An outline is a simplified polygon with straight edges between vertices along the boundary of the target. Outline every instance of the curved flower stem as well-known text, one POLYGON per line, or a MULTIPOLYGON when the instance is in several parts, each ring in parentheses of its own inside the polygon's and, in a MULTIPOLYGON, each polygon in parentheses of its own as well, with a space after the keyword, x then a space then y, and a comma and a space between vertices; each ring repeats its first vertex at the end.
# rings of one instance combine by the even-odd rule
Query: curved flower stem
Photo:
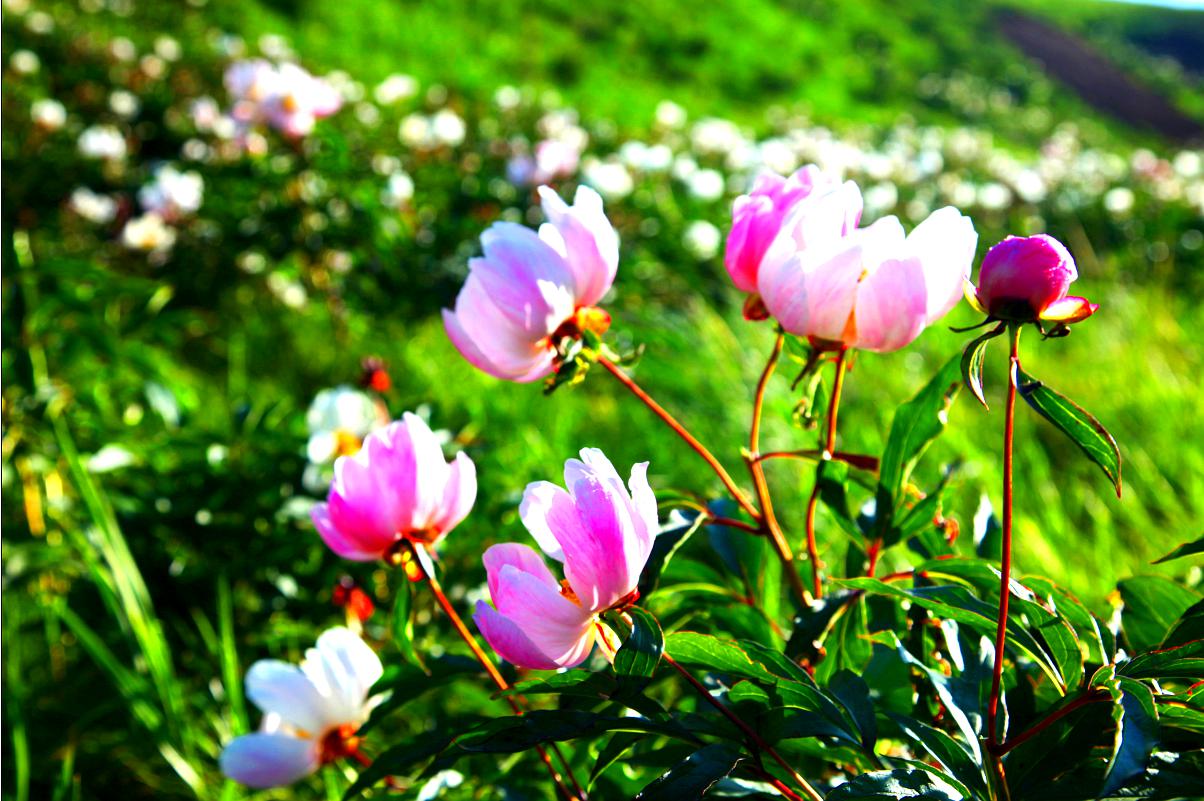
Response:
POLYGON ((745 735, 758 750, 768 755, 785 770, 812 801, 822 801, 823 796, 793 769, 786 760, 752 728, 711 694, 701 682, 667 653, 663 653, 661 658, 686 679, 702 698, 715 708, 730 722, 745 735))
MULTIPOLYGON (((821 598, 823 593, 820 571, 820 564, 815 532, 815 521, 820 489, 819 477, 823 466, 822 460, 817 467, 815 483, 808 501, 805 520, 806 546, 812 569, 812 592, 815 598, 821 598)), ((822 457, 824 461, 829 460, 835 448, 838 412, 847 364, 846 359, 848 348, 842 346, 838 352, 835 364, 836 369, 826 422, 826 430, 822 457)))
POLYGON ((1013 324, 1010 328, 1010 355, 1008 385, 1005 410, 1005 423, 1003 465, 1002 554, 1000 592, 992 682, 988 705, 988 748, 993 751, 999 747, 998 717, 1010 593, 1011 555, 1012 550, 1013 464, 1014 416, 1017 390, 1016 383, 1016 371, 1019 366, 1018 349, 1020 326, 1013 324))
POLYGON ((1009 740, 994 747, 993 751, 997 756, 1002 757, 1015 748, 1037 735, 1062 718, 1085 706, 1102 701, 1108 700, 1109 696, 1104 692, 1093 690, 1084 695, 1065 706, 1051 713, 1014 738, 1009 740))
POLYGON ((763 466, 757 456, 759 452, 759 438, 764 399, 768 383, 784 348, 785 334, 779 328, 772 351, 758 382, 755 394, 750 434, 749 454, 747 460, 759 504, 762 511, 761 530, 770 537, 798 603, 804 608, 809 605, 810 601, 795 563, 794 556, 777 520, 763 466))
POLYGON ((708 516, 704 524, 709 525, 723 526, 735 528, 755 534, 759 534, 763 533, 760 527, 732 518, 708 516))
MULTIPOLYGON (((481 647, 447 597, 433 572, 426 569, 424 563, 429 563, 429 558, 424 554, 417 554, 415 561, 424 575, 437 602, 447 616, 459 635, 468 646, 477 660, 500 690, 508 690, 510 686, 490 657, 481 647)), ((567 801, 585 800, 587 796, 573 774, 570 764, 556 743, 550 743, 551 747, 564 767, 564 772, 573 786, 575 793, 565 786, 559 772, 553 764, 546 750, 537 744, 536 749, 558 790, 567 801)), ((507 695, 506 700, 516 715, 523 715, 523 709, 517 698, 507 695)), ((416 552, 424 546, 415 543, 412 547, 416 552)))
POLYGON ((761 515, 735 483, 730 475, 717 459, 666 410, 653 399, 624 371, 604 356, 599 356, 598 361, 603 367, 659 417, 705 461, 718 476, 726 488, 743 510, 756 520, 760 520, 761 515))

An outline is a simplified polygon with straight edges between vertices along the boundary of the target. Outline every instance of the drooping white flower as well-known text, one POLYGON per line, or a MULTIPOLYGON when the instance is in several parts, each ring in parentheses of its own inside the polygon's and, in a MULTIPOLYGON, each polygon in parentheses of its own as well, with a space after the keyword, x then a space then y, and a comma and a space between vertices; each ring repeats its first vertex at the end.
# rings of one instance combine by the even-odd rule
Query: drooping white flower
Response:
POLYGON ((374 702, 367 696, 384 671, 379 658, 358 635, 340 626, 324 632, 299 666, 277 660, 259 660, 249 669, 245 683, 247 697, 265 713, 260 732, 240 736, 227 745, 220 756, 220 768, 225 776, 253 788, 283 786, 300 780, 330 761, 359 753, 355 733, 369 715, 374 702))

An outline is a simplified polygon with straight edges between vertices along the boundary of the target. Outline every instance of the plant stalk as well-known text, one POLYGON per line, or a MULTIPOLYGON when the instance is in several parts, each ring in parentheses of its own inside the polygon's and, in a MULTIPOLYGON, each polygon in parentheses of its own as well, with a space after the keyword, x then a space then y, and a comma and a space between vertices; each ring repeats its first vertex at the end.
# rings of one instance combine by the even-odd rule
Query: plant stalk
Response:
MULTIPOLYGON (((490 657, 481 647, 451 603, 433 572, 425 569, 424 559, 415 558, 415 562, 423 573, 437 602, 448 618, 459 635, 468 646, 476 659, 498 688, 503 691, 508 690, 510 686, 490 657)), ((543 746, 537 745, 536 749, 561 795, 568 801, 586 801, 587 797, 573 773, 570 765, 557 743, 550 743, 551 747, 563 765, 564 773, 572 784, 575 792, 566 786, 543 746)), ((507 695, 506 700, 516 715, 523 715, 523 709, 517 698, 507 695)), ((415 552, 424 546, 413 544, 415 552)))
POLYGON ((600 356, 598 361, 604 368, 659 417, 705 461, 717 475, 728 491, 745 512, 758 521, 762 516, 735 483, 730 475, 717 459, 666 410, 652 398, 621 368, 604 356, 600 356))
POLYGON ((835 375, 826 422, 826 428, 822 459, 816 470, 816 479, 807 504, 805 523, 806 546, 812 570, 812 592, 815 598, 822 598, 823 592, 820 571, 820 563, 815 531, 815 521, 820 489, 820 472, 823 467, 823 462, 831 459, 835 446, 839 405, 847 366, 847 347, 842 346, 838 352, 835 365, 835 375))
POLYGON ((1013 450, 1015 405, 1017 390, 1015 379, 1016 371, 1019 367, 1018 348, 1020 329, 1019 325, 1012 325, 1009 330, 1010 346, 1009 375, 1005 411, 1003 470, 1002 548, 1000 595, 991 690, 988 703, 988 748, 993 751, 999 747, 998 717, 1010 594, 1013 512, 1013 450))

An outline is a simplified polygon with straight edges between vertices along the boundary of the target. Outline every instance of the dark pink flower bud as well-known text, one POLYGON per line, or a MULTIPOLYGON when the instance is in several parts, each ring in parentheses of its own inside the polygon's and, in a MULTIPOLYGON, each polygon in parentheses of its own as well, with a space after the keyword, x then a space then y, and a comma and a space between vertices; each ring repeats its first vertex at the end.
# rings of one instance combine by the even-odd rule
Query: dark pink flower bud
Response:
POLYGON ((1083 298, 1066 295, 1070 285, 1078 276, 1074 259, 1064 245, 1052 237, 1042 234, 1029 237, 1008 237, 989 250, 981 265, 978 286, 972 298, 976 306, 994 318, 1026 322, 1045 321, 1063 323, 1077 322, 1091 315, 1099 307, 1083 298))

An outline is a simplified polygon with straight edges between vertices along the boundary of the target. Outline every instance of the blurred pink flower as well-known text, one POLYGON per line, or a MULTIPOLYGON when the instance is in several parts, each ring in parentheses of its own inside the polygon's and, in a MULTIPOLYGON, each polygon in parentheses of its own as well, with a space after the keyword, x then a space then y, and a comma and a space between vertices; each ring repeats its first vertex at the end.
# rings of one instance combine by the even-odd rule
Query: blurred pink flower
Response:
POLYGON ((386 557, 391 548, 403 539, 432 546, 466 517, 475 500, 477 488, 475 466, 466 453, 459 453, 450 464, 445 461, 438 439, 422 419, 409 412, 402 419, 366 436, 363 447, 353 455, 339 457, 334 466, 334 478, 326 502, 316 504, 310 515, 321 537, 337 555, 360 562, 386 557))
POLYGON ((882 352, 897 350, 912 342, 926 326, 943 316, 956 305, 969 272, 978 237, 970 220, 950 206, 936 211, 906 236, 898 218, 888 216, 843 238, 829 239, 814 247, 798 250, 785 234, 774 243, 762 264, 757 284, 766 307, 787 332, 808 337, 819 345, 853 347, 882 352))
POLYGON ((1009 236, 989 250, 981 265, 978 288, 967 285, 967 295, 976 308, 994 318, 1027 322, 1037 320, 1068 324, 1080 321, 1092 315, 1099 307, 1082 297, 1068 296, 1069 285, 1079 277, 1073 257, 1059 241, 1044 234, 1024 238, 1009 236))
POLYGON ((829 239, 846 235, 856 228, 862 212, 861 194, 852 181, 843 183, 814 165, 806 165, 787 178, 768 171, 758 176, 750 192, 737 198, 733 207, 733 224, 726 244, 725 265, 734 283, 744 292, 757 292, 758 273, 767 251, 788 223, 798 248, 808 247, 829 239))
POLYGON ((443 317, 447 334, 462 355, 474 365, 494 377, 523 382, 536 380, 553 371, 557 346, 562 338, 580 336, 585 329, 601 334, 609 326, 609 315, 595 307, 612 285, 618 265, 618 235, 604 214, 602 199, 592 188, 580 186, 570 207, 548 186, 538 189, 547 220, 537 233, 514 223, 496 222, 481 235, 484 256, 469 260, 470 273, 455 302, 454 310, 444 309, 443 317))
POLYGON ((337 91, 327 82, 312 75, 296 64, 287 63, 277 66, 261 59, 235 62, 226 70, 224 82, 234 101, 232 117, 244 127, 264 122, 290 138, 300 138, 312 132, 316 120, 333 114, 341 107, 342 101, 337 91))
POLYGON ((579 167, 581 153, 575 143, 556 139, 541 140, 535 147, 533 154, 521 153, 512 157, 507 166, 507 174, 512 183, 522 186, 527 186, 543 184, 573 175, 579 167))
POLYGON ((564 565, 565 580, 558 583, 540 554, 525 544, 509 543, 494 545, 485 552, 484 559, 493 606, 479 601, 473 618, 487 641, 502 658, 522 668, 547 669, 576 666, 587 658, 596 640, 613 656, 615 646, 612 633, 603 628, 597 617, 606 610, 627 608, 638 599, 637 583, 649 556, 658 526, 656 501, 646 477, 647 462, 634 465, 627 487, 600 449, 582 449, 581 460, 571 459, 565 463, 565 489, 546 481, 529 484, 519 511, 524 524, 545 554, 564 565))
POLYGON ((221 772, 229 778, 255 789, 292 784, 317 770, 323 764, 357 753, 358 741, 354 734, 367 718, 373 704, 367 695, 383 673, 380 659, 356 634, 341 626, 324 632, 299 666, 277 660, 261 660, 252 665, 245 680, 246 696, 265 713, 260 732, 240 736, 225 746, 219 761, 221 772))

